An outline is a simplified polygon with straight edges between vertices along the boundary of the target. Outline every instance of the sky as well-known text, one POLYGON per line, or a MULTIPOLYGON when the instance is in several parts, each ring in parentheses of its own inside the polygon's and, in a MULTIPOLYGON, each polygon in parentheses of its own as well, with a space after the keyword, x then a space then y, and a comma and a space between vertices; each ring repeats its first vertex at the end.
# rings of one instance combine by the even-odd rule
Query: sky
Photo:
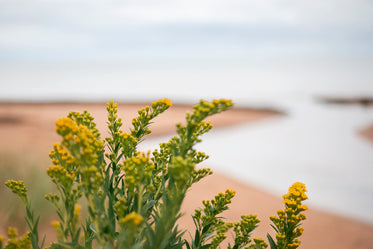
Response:
POLYGON ((271 0, 265 1, 243 0, 190 0, 186 1, 176 0, 139 0, 135 1, 119 0, 104 1, 98 0, 0 0, 0 63, 35 63, 44 62, 48 63, 71 62, 142 62, 151 61, 164 62, 181 61, 194 63, 196 61, 246 61, 272 58, 293 59, 297 58, 312 59, 334 58, 339 59, 373 59, 373 0, 271 0))

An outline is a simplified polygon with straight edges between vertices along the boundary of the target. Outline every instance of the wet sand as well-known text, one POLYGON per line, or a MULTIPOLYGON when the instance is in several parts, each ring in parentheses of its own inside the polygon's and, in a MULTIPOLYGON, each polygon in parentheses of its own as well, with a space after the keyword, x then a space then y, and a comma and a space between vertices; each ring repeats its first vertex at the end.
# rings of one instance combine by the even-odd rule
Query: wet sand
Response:
POLYGON ((372 143, 373 143, 373 124, 372 124, 368 126, 363 128, 360 131, 359 129, 359 134, 366 139, 372 143))

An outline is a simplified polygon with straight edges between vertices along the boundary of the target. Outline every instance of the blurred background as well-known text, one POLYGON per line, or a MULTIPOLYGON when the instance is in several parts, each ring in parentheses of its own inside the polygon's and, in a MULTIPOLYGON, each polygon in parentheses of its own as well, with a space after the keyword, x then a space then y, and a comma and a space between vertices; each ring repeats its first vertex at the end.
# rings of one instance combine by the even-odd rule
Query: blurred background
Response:
MULTIPOLYGON (((18 163, 39 164, 40 160, 33 151, 26 160, 27 149, 19 149, 9 153, 9 144, 15 141, 28 145, 38 143, 38 133, 44 122, 41 103, 103 103, 111 99, 121 102, 147 102, 166 97, 176 104, 193 104, 201 99, 232 98, 239 108, 253 108, 281 113, 272 118, 249 124, 241 123, 228 128, 219 129, 206 136, 199 148, 211 155, 207 164, 220 172, 275 194, 284 193, 293 181, 304 181, 308 187, 311 205, 373 226, 373 146, 372 137, 373 131, 373 2, 368 0, 317 0, 309 1, 277 0, 259 1, 247 0, 163 1, 35 0, 0 0, 0 96, 1 106, 0 127, 3 131, 1 163, 3 182, 18 163), (25 130, 25 134, 34 134, 31 140, 23 140, 5 130, 23 122, 20 116, 20 103, 32 103, 35 110, 27 113, 28 120, 39 120, 37 128, 25 130)), ((155 138, 143 144, 144 148, 153 146, 161 138, 155 138)), ((68 111, 60 106, 55 115, 68 111)), ((8 198, 1 198, 1 204, 8 203, 8 198)))
POLYGON ((214 1, 97 1, 75 1, 63 0, 52 1, 0 0, 0 19, 1 38, 0 45, 1 81, 2 87, 1 100, 106 100, 113 97, 123 100, 134 100, 169 96, 177 101, 195 101, 202 97, 217 97, 234 98, 238 103, 250 101, 273 103, 272 98, 301 99, 312 94, 337 94, 341 95, 368 94, 372 92, 371 84, 373 47, 372 18, 373 2, 364 0, 294 1, 230 1, 226 0, 214 1))

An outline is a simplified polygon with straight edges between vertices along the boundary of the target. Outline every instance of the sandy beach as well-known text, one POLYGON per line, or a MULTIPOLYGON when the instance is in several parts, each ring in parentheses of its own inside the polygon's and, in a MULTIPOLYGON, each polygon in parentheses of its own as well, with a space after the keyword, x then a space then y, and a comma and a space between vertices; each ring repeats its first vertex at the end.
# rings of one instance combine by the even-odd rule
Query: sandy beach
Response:
MULTIPOLYGON (((54 121, 61 117, 66 116, 69 111, 82 111, 86 109, 93 115, 100 130, 105 137, 106 112, 105 103, 0 103, 0 150, 3 154, 10 153, 28 157, 40 162, 40 167, 45 168, 49 165, 48 155, 53 143, 59 141, 59 137, 55 132, 54 121)), ((239 220, 241 214, 257 214, 262 221, 260 226, 254 234, 255 237, 265 237, 266 233, 271 230, 268 216, 275 214, 276 210, 283 208, 281 196, 275 196, 247 183, 243 183, 215 172, 212 176, 208 177, 192 187, 183 205, 183 210, 185 214, 180 221, 181 226, 192 229, 193 223, 190 217, 194 209, 201 206, 201 200, 213 198, 215 194, 223 191, 228 188, 236 190, 237 194, 229 210, 224 214, 227 219, 232 221, 239 220)), ((366 249, 373 248, 373 226, 325 212, 309 206, 310 210, 306 211, 307 219, 304 223, 305 231, 301 239, 302 243, 300 249, 328 249, 332 248, 345 249, 366 249)), ((283 117, 285 115, 275 110, 261 109, 236 108, 215 116, 210 119, 215 129, 228 128, 235 125, 283 117)), ((155 120, 151 128, 153 132, 151 136, 156 136, 173 134, 176 122, 184 122, 185 112, 193 109, 188 105, 173 105, 169 110, 155 120)), ((118 106, 119 111, 118 116, 122 117, 124 121, 123 127, 127 127, 139 108, 146 105, 141 103, 123 103, 118 106)), ((5 228, 0 226, 0 233, 4 234, 5 228)), ((0 214, 0 224, 2 218, 0 214)))
POLYGON ((366 139, 372 143, 373 143, 373 124, 371 125, 370 125, 366 127, 365 127, 359 131, 359 134, 366 139))

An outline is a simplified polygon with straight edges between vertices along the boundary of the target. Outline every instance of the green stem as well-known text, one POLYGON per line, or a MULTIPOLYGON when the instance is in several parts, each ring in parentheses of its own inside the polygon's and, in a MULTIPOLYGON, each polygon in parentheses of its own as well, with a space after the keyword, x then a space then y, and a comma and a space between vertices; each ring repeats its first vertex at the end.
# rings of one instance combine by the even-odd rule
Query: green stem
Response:
POLYGON ((97 238, 98 244, 101 245, 103 244, 103 241, 100 234, 99 228, 99 224, 98 220, 96 216, 95 207, 95 205, 90 195, 87 195, 88 204, 91 209, 93 213, 93 215, 91 215, 97 238))
POLYGON ((139 186, 138 197, 138 204, 137 213, 140 214, 141 214, 142 203, 143 189, 143 185, 141 185, 139 186))

